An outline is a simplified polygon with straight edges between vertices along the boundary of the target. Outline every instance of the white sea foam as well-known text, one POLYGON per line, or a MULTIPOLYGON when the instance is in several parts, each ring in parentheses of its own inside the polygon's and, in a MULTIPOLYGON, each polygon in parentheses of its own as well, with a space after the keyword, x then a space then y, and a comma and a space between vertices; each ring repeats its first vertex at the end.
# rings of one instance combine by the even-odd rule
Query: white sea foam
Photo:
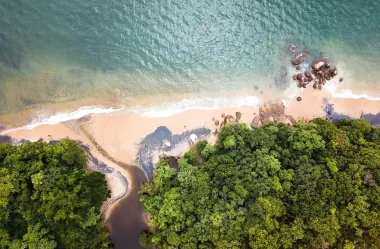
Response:
POLYGON ((47 112, 36 115, 31 122, 24 126, 16 128, 3 131, 2 134, 6 134, 10 132, 22 129, 32 129, 38 126, 46 124, 51 125, 58 124, 58 123, 81 118, 89 114, 106 113, 110 113, 115 112, 121 110, 121 109, 110 108, 106 108, 102 106, 84 106, 86 107, 81 107, 77 110, 73 112, 65 113, 58 113, 51 115, 47 112))
POLYGON ((337 88, 334 84, 330 84, 330 85, 327 84, 323 87, 328 90, 334 98, 346 98, 357 99, 364 98, 370 100, 380 100, 380 96, 372 96, 366 93, 355 93, 350 89, 337 89, 337 88))
POLYGON ((144 117, 154 118, 155 117, 167 117, 188 110, 213 110, 223 108, 236 108, 242 106, 253 106, 258 107, 262 102, 258 97, 254 96, 241 96, 243 97, 230 98, 198 98, 184 99, 180 101, 176 102, 168 102, 160 105, 147 107, 137 106, 126 108, 144 117))
MULTIPOLYGON (((184 99, 177 102, 168 102, 160 105, 144 106, 135 106, 120 108, 108 108, 101 106, 88 106, 82 107, 73 112, 67 113, 57 113, 52 115, 47 112, 36 115, 31 122, 24 126, 3 131, 2 134, 6 134, 13 131, 23 129, 32 129, 38 126, 46 124, 52 125, 67 121, 81 118, 89 114, 111 113, 122 110, 132 111, 144 117, 154 118, 157 117, 167 117, 188 110, 214 110, 222 108, 237 108, 243 106, 251 106, 258 107, 263 103, 261 99, 255 96, 242 96, 234 98, 196 98, 184 99)), ((354 98, 352 99, 365 98, 371 100, 380 100, 380 97, 376 97, 365 94, 354 94, 350 89, 339 90, 332 84, 330 85, 326 85, 325 88, 336 98, 354 98)), ((287 91, 290 97, 281 101, 286 105, 294 98, 299 90, 290 89, 293 91, 287 91)))
POLYGON ((41 113, 36 115, 31 122, 24 126, 3 131, 2 134, 6 134, 10 132, 22 129, 32 129, 38 126, 46 124, 52 125, 71 120, 79 119, 89 114, 110 113, 123 110, 127 110, 132 111, 144 117, 154 118, 155 117, 167 117, 188 110, 213 110, 223 108, 234 108, 242 106, 253 106, 257 107, 261 104, 261 100, 255 96, 247 96, 243 97, 239 97, 231 99, 225 98, 198 98, 186 99, 176 102, 170 102, 159 105, 146 107, 144 106, 136 106, 121 108, 106 108, 102 106, 90 106, 82 107, 73 112, 67 113, 57 113, 52 115, 48 112, 41 113))

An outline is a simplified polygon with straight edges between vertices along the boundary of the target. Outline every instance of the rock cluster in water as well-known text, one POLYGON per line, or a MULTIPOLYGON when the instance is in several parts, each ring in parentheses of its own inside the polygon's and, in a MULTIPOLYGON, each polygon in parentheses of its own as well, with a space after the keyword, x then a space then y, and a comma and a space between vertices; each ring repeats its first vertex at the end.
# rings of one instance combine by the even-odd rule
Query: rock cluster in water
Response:
MULTIPOLYGON (((328 81, 335 77, 339 73, 336 67, 332 66, 328 62, 327 58, 322 57, 317 59, 312 62, 310 71, 305 71, 304 73, 300 73, 293 75, 293 80, 298 82, 297 86, 305 88, 309 84, 313 84, 313 88, 321 90, 323 85, 328 81)), ((292 64, 295 65, 297 70, 301 70, 299 64, 306 60, 306 54, 301 54, 291 60, 292 64)), ((343 78, 340 78, 339 81, 343 81, 343 78)))

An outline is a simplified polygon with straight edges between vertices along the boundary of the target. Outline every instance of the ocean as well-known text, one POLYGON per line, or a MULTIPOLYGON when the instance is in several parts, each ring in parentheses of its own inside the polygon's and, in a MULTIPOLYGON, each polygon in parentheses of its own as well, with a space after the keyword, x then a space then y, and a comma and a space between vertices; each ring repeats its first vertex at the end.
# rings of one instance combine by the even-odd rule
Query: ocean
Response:
MULTIPOLYGON (((362 97, 380 99, 380 1, 346 0, 337 1, 245 0, 216 1, 185 0, 107 0, 74 0, 68 1, 46 0, 0 0, 0 112, 2 116, 27 110, 44 111, 51 104, 90 100, 107 100, 110 104, 105 110, 112 108, 130 109, 146 116, 170 115, 183 110, 199 108, 209 109, 229 106, 256 105, 271 99, 287 100, 298 91, 296 84, 291 78, 295 71, 289 60, 300 52, 307 52, 313 58, 326 55, 333 65, 337 65, 340 77, 344 78, 343 83, 330 82, 325 86, 337 97, 362 97), (288 50, 291 43, 296 47, 296 54, 288 50)), ((86 113, 91 113, 91 108, 84 107, 86 113)), ((45 121, 50 119, 44 115, 45 121)), ((99 105, 94 110, 99 111, 99 105)))

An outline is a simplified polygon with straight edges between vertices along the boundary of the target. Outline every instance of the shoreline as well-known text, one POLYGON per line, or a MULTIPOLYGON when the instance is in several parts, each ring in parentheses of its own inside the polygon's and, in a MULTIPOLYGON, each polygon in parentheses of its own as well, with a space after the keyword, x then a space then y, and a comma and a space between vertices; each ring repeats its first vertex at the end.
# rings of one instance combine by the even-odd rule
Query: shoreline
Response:
MULTIPOLYGON (((4 133, 12 138, 36 141, 42 138, 45 142, 67 138, 80 141, 89 148, 94 157, 121 174, 128 182, 129 187, 133 185, 133 180, 125 167, 135 167, 130 165, 142 166, 137 164, 137 156, 143 139, 156 131, 158 127, 165 127, 171 132, 170 136, 179 136, 194 129, 205 128, 211 131, 219 130, 223 114, 235 116, 236 112, 243 113, 240 122, 250 124, 255 117, 259 116, 260 108, 249 106, 243 106, 208 110, 188 110, 165 117, 159 117, 153 118, 145 117, 128 110, 118 110, 107 113, 99 113, 89 114, 77 119, 50 125, 44 124, 29 128, 27 127, 11 130, 4 133), (214 124, 218 119, 219 125, 214 124)), ((292 98, 284 108, 285 114, 291 116, 297 121, 307 121, 317 117, 326 117, 326 105, 332 105, 336 113, 353 118, 359 118, 364 114, 370 114, 376 117, 380 115, 380 100, 334 98, 327 89, 318 90, 308 87, 292 98), (295 97, 301 97, 302 101, 297 101, 295 97)), ((105 216, 106 220, 118 202, 128 196, 128 187, 120 183, 120 179, 108 176, 107 181, 113 196, 105 203, 115 200, 107 208, 105 216)), ((157 138, 154 157, 157 158, 159 153, 168 152, 157 138)), ((173 150, 179 155, 187 151, 184 145, 182 149, 173 150)), ((380 117, 375 119, 380 121, 380 117)))
MULTIPOLYGON (((116 96, 111 96, 106 98, 94 97, 87 97, 77 100, 52 103, 25 109, 21 111, 4 114, 0 114, 0 134, 17 129, 31 129, 42 124, 50 124, 52 125, 71 120, 79 119, 87 115, 124 111, 134 113, 139 116, 151 118, 166 118, 184 112, 191 110, 204 110, 209 111, 230 108, 238 108, 246 106, 251 106, 258 108, 264 104, 273 101, 279 101, 283 103, 287 106, 292 102, 295 97, 302 95, 304 89, 296 87, 294 81, 289 78, 290 84, 280 95, 275 91, 263 92, 258 90, 246 91, 239 90, 226 92, 201 93, 182 93, 175 95, 170 94, 168 95, 160 94, 148 96, 139 96, 139 98, 129 98, 124 100, 120 99, 116 96)), ((349 89, 342 88, 342 83, 336 78, 330 81, 327 85, 323 87, 323 95, 329 96, 329 98, 351 100, 374 101, 380 101, 380 91, 368 89, 372 94, 361 92, 363 91, 355 92, 349 89)), ((338 75, 346 76, 346 71, 340 70, 338 75)), ((299 72, 291 69, 290 74, 298 73, 299 72)))

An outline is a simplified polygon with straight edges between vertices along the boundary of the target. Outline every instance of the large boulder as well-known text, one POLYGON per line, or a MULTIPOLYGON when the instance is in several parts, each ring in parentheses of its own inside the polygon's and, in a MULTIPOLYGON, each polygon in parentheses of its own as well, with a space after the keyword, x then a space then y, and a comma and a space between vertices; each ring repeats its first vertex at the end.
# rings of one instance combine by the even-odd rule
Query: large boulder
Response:
POLYGON ((315 70, 319 70, 327 64, 327 58, 323 57, 319 58, 313 61, 312 64, 312 68, 315 70))
POLYGON ((195 134, 191 134, 189 140, 189 142, 191 145, 196 144, 197 140, 198 140, 198 136, 195 134))
POLYGON ((300 64, 306 60, 307 56, 305 53, 301 53, 301 54, 292 59, 291 58, 291 63, 294 65, 298 65, 300 64))
POLYGON ((252 129, 253 128, 254 129, 259 128, 263 125, 261 121, 259 116, 257 116, 252 119, 254 120, 252 120, 250 125, 252 129))
POLYGON ((224 120, 224 123, 230 123, 234 121, 235 120, 233 116, 231 115, 227 115, 224 120))
POLYGON ((240 120, 242 116, 242 113, 240 112, 236 112, 236 120, 240 120))
POLYGON ((278 116, 276 119, 276 123, 283 123, 289 125, 294 125, 296 124, 296 120, 290 115, 286 115, 285 114, 278 116))

